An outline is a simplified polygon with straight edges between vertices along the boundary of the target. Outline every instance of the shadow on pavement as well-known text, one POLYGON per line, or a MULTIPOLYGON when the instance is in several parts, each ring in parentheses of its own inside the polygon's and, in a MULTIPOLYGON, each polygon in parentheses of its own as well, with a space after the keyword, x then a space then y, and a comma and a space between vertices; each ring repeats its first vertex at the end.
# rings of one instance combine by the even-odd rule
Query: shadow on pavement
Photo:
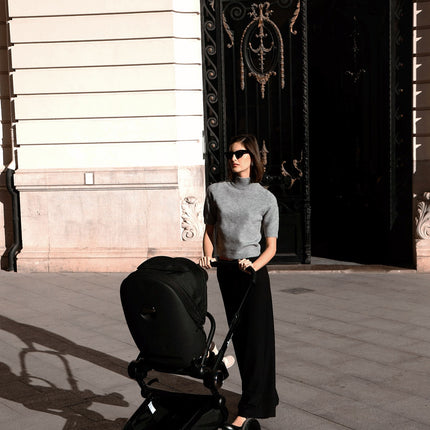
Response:
MULTIPOLYGON (((128 407, 129 403, 125 401, 123 395, 115 392, 107 394, 99 394, 87 389, 81 390, 78 386, 78 381, 74 376, 67 356, 74 356, 127 378, 127 362, 102 352, 75 343, 62 336, 47 330, 27 324, 21 323, 0 315, 0 329, 16 336, 26 345, 19 353, 18 358, 21 370, 20 375, 16 375, 6 363, 0 362, 0 397, 21 404, 28 409, 58 416, 67 420, 62 430, 77 429, 81 430, 90 429, 114 430, 123 428, 128 418, 107 419, 100 413, 89 409, 95 402, 113 406, 128 407), (33 353, 46 354, 60 361, 64 370, 64 375, 68 388, 58 387, 46 378, 42 378, 37 375, 31 375, 27 369, 28 356, 33 353)), ((185 392, 202 392, 203 384, 199 381, 189 379, 174 375, 168 375, 151 372, 151 377, 159 378, 160 384, 169 390, 185 392)), ((239 395, 225 390, 220 390, 226 398, 231 417, 236 411, 239 395)), ((140 392, 136 383, 136 393, 140 392)))
MULTIPOLYGON (((66 356, 71 355, 124 375, 127 364, 123 361, 87 347, 80 346, 63 337, 44 329, 17 322, 4 316, 0 316, 0 328, 16 336, 27 345, 19 353, 18 357, 21 370, 20 376, 13 373, 8 365, 0 362, 0 397, 19 403, 28 409, 46 413, 61 417, 67 420, 62 430, 75 429, 102 429, 111 430, 123 428, 127 418, 120 418, 113 420, 106 419, 99 413, 89 409, 95 402, 113 406, 128 407, 129 405, 120 393, 98 394, 88 389, 80 390, 66 356), (27 362, 32 353, 45 354, 58 359, 63 366, 68 389, 60 388, 46 378, 30 374, 27 368, 27 362)), ((49 373, 49 368, 45 373, 49 373)))

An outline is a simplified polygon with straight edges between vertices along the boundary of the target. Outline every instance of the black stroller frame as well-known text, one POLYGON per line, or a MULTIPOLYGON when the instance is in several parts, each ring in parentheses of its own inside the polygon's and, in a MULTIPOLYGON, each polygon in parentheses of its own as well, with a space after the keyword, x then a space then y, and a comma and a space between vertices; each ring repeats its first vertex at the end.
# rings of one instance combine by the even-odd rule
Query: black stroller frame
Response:
MULTIPOLYGON (((207 311, 206 286, 208 276, 206 271, 188 259, 159 256, 151 258, 140 265, 137 270, 129 275, 121 284, 121 299, 126 320, 133 338, 140 351, 137 358, 128 365, 128 375, 138 382, 144 401, 127 423, 123 430, 215 430, 224 426, 228 416, 225 398, 220 392, 223 382, 229 375, 224 363, 223 359, 240 317, 241 312, 250 291, 255 282, 255 272, 251 269, 250 284, 231 323, 227 334, 217 355, 211 350, 216 327, 215 318, 207 311), (158 380, 145 381, 151 370, 201 379, 211 394, 194 394, 167 391, 153 386, 158 380), (190 333, 182 333, 176 344, 171 344, 173 338, 179 334, 171 331, 186 331, 190 333), (203 329, 203 323, 209 322, 208 335, 203 329)), ((261 428, 256 420, 252 420, 252 425, 244 424, 243 429, 251 428, 256 430, 261 428)), ((237 264, 237 260, 233 262, 221 260, 215 260, 212 265, 229 264, 237 264)))

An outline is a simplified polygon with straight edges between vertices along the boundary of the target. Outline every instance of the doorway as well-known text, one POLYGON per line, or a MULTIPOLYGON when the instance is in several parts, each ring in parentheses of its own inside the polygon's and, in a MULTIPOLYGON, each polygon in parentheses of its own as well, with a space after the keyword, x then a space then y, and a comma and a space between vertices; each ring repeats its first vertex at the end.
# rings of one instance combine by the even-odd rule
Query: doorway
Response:
POLYGON ((368 264, 381 264, 411 266, 413 262, 412 241, 412 97, 412 2, 389 0, 377 2, 372 0, 330 1, 315 0, 309 8, 308 26, 309 47, 310 155, 312 222, 312 255, 332 259, 368 264))
POLYGON ((260 2, 241 0, 202 0, 201 5, 207 184, 226 179, 226 167, 223 155, 232 136, 244 132, 256 134, 267 164, 264 185, 277 196, 280 212, 280 230, 277 255, 274 261, 278 263, 312 263, 311 256, 363 264, 379 264, 409 266, 413 265, 412 167, 412 3, 405 0, 312 0, 277 0, 260 2))

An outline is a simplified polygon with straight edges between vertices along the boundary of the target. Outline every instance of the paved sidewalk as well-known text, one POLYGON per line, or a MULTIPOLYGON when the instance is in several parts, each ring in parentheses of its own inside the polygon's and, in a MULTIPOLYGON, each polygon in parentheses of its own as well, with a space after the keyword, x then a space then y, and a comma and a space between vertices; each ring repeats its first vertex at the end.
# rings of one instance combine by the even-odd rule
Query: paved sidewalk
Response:
MULTIPOLYGON (((261 420, 262 428, 268 430, 419 430, 430 429, 430 274, 418 274, 412 271, 394 271, 344 266, 338 270, 312 271, 291 270, 271 273, 276 322, 278 389, 281 401, 276 418, 261 420)), ((138 385, 126 376, 126 366, 138 353, 124 320, 119 298, 119 286, 126 273, 42 273, 28 274, 0 272, 0 428, 7 430, 121 429, 141 402, 138 385)), ((225 335, 227 327, 213 271, 209 281, 209 308, 217 322, 216 338, 219 344, 225 335)), ((224 386, 233 413, 240 389, 240 381, 236 365, 224 386)))

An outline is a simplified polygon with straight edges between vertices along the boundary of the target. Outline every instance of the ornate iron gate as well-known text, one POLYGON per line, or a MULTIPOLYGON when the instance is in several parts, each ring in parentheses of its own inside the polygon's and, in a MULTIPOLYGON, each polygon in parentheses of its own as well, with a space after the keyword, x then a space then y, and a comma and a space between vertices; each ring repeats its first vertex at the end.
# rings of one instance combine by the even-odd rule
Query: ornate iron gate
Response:
POLYGON ((277 0, 261 2, 238 0, 202 0, 201 8, 205 118, 207 184, 226 179, 226 163, 223 156, 231 137, 240 133, 251 133, 257 136, 266 168, 264 183, 277 197, 280 210, 280 231, 276 261, 310 263, 310 257, 309 136, 308 130, 307 13, 307 0, 277 0))

